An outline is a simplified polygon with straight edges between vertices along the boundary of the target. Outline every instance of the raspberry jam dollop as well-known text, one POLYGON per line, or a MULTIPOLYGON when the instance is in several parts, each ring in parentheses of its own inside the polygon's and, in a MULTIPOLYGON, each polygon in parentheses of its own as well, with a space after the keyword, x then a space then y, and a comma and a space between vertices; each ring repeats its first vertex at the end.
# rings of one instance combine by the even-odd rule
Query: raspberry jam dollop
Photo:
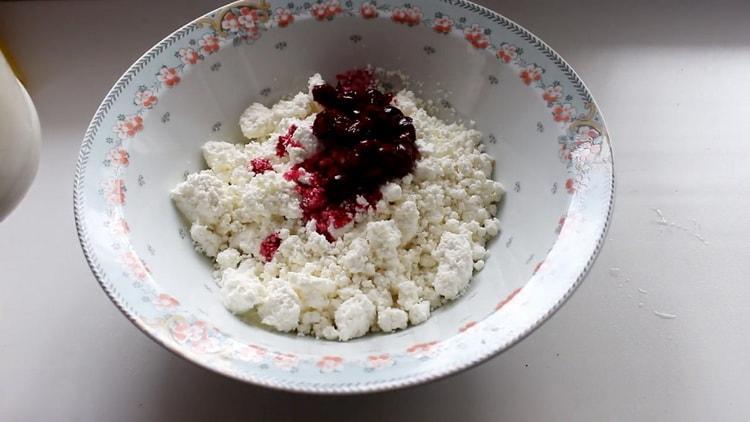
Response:
POLYGON ((251 168, 253 172, 257 174, 261 174, 267 171, 273 170, 272 164, 270 162, 267 158, 255 158, 250 161, 251 168))
POLYGON ((297 128, 297 125, 291 125, 288 130, 286 134, 278 137, 276 148, 276 154, 278 157, 282 157, 287 154, 287 149, 290 147, 302 147, 297 141, 292 138, 297 128))
POLYGON ((321 149, 288 172, 284 177, 297 183, 297 191, 301 197, 301 206, 305 220, 315 219, 317 231, 332 240, 331 229, 338 229, 349 223, 357 211, 372 205, 380 199, 380 186, 411 173, 420 154, 416 145, 416 135, 412 120, 391 104, 392 95, 381 92, 375 88, 372 72, 367 70, 353 70, 337 76, 337 87, 326 84, 315 86, 312 91, 314 100, 325 108, 316 116, 313 126, 313 133, 321 144, 321 149), (366 201, 356 201, 360 196, 366 201))
POLYGON ((260 245, 260 253, 266 262, 270 262, 272 260, 282 241, 278 233, 272 233, 263 240, 260 245))

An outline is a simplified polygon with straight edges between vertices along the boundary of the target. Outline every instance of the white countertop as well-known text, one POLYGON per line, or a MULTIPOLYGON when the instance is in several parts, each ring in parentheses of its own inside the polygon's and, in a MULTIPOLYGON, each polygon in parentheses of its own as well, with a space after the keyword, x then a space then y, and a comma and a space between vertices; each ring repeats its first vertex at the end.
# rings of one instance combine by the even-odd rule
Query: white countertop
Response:
POLYGON ((97 106, 116 79, 141 54, 179 25, 219 5, 220 1, 139 1, 0 2, 0 40, 16 59, 38 108, 44 134, 40 171, 26 199, 0 226, 0 421, 79 420, 83 421, 250 420, 466 420, 588 420, 750 420, 750 331, 750 241, 750 163, 750 3, 739 1, 686 2, 678 1, 481 1, 542 37, 576 69, 598 100, 613 138, 617 177, 616 206, 607 242, 585 282, 559 312, 526 340, 490 362, 448 379, 417 388, 383 394, 337 398, 287 394, 246 385, 216 375, 172 355, 142 334, 109 301, 86 266, 75 234, 72 211, 72 185, 74 165, 82 135, 97 106), (654 208, 661 210, 668 224, 660 224, 654 208))

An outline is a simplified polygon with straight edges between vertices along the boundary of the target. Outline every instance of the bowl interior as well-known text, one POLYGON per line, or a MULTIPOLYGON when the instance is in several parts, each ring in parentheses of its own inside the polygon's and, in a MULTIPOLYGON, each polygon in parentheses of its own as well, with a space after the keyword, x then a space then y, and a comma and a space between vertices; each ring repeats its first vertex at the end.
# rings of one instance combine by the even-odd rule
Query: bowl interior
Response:
MULTIPOLYGON (((415 357, 412 374, 426 373, 442 363, 423 357, 433 344, 455 344, 460 350, 467 329, 495 314, 502 302, 530 280, 555 244, 575 196, 580 170, 571 165, 564 143, 576 129, 570 122, 585 115, 585 97, 564 97, 568 79, 562 70, 549 66, 542 78, 521 74, 532 62, 519 59, 522 54, 536 58, 518 47, 508 63, 498 54, 505 42, 514 47, 528 42, 513 32, 475 17, 483 28, 493 28, 491 48, 480 48, 468 41, 469 22, 461 32, 458 15, 451 34, 438 33, 425 8, 446 6, 424 5, 422 24, 413 26, 392 22, 393 9, 381 9, 379 18, 363 19, 356 4, 351 11, 322 22, 301 13, 286 27, 270 25, 258 39, 233 39, 228 33, 216 52, 205 49, 205 35, 216 34, 216 28, 194 24, 173 35, 173 43, 154 53, 121 89, 122 94, 102 116, 104 165, 94 160, 86 166, 88 182, 80 188, 84 195, 105 198, 100 210, 93 198, 83 225, 88 227, 86 239, 99 251, 92 266, 123 307, 140 307, 130 316, 158 338, 162 333, 169 347, 217 368, 237 366, 237 357, 254 380, 254 364, 273 365, 319 383, 314 370, 339 369, 340 359, 372 363, 372 356, 390 356, 398 356, 406 351, 415 357), (495 176, 508 190, 499 214, 503 232, 489 243, 490 257, 463 297, 434 312, 427 322, 390 335, 370 335, 344 343, 281 334, 241 321, 221 306, 210 260, 195 252, 186 225, 167 195, 187 174, 205 168, 199 149, 208 140, 242 141, 237 119, 246 106, 255 100, 268 105, 305 88, 307 77, 319 71, 329 82, 340 71, 367 65, 400 71, 420 98, 433 101, 431 110, 449 120, 472 121, 483 134, 486 148, 496 161, 495 176), (564 94, 550 101, 543 94, 555 85, 556 80, 564 94), (566 104, 576 109, 567 120, 556 107, 566 104), (184 54, 191 48, 201 55, 193 64, 184 54), (309 375, 297 365, 306 360, 314 365, 309 375)), ((338 370, 336 383, 349 379, 345 371, 338 370)), ((521 311, 507 311, 506 320, 512 322, 521 311)), ((364 380, 374 372, 365 371, 356 375, 364 380)), ((519 317, 520 324, 528 331, 530 324, 519 317)), ((213 18, 220 23, 221 13, 213 18)))

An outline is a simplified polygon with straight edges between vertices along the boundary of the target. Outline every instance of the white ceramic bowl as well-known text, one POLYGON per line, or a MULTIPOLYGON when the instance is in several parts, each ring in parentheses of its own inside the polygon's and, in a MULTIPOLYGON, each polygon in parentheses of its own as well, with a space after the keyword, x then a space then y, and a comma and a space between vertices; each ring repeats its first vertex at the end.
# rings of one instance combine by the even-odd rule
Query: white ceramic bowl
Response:
POLYGON ((613 198, 613 172, 609 139, 602 119, 587 89, 568 65, 544 43, 518 25, 489 10, 462 0, 444 2, 413 0, 409 5, 390 0, 371 2, 326 0, 322 3, 240 2, 223 7, 181 28, 147 52, 118 81, 95 114, 81 148, 75 184, 75 217, 84 253, 94 273, 112 300, 138 327, 168 349, 214 371, 257 384, 287 390, 322 393, 370 392, 417 384, 459 371, 501 352, 536 328, 569 297, 595 258, 606 229, 613 198), (435 312, 426 323, 389 335, 371 335, 344 343, 281 334, 243 323, 222 307, 213 281, 211 262, 194 251, 184 223, 167 194, 188 173, 204 168, 199 149, 207 139, 241 139, 237 123, 242 109, 255 100, 270 104, 303 88, 307 77, 317 71, 329 79, 340 71, 369 64, 402 71, 420 84, 420 96, 437 100, 446 111, 475 120, 496 163, 495 177, 509 188, 500 214, 503 230, 489 245, 491 256, 464 296, 435 312))
POLYGON ((37 113, 31 98, 14 74, 8 62, 0 50, 0 223, 7 216, 22 199, 32 183, 37 171, 41 142, 41 131, 37 113))

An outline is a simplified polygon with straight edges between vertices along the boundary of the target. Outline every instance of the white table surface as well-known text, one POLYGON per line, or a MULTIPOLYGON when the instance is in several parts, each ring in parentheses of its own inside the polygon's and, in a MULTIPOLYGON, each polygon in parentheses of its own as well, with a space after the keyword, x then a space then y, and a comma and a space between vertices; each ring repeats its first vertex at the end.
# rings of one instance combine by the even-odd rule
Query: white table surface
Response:
POLYGON ((176 357, 143 335, 120 314, 96 283, 83 258, 74 230, 71 195, 74 164, 83 132, 100 101, 125 68, 171 30, 218 5, 220 1, 142 1, 0 2, 0 39, 17 60, 39 112, 45 137, 39 174, 25 201, 0 226, 0 421, 79 420, 83 421, 250 420, 529 420, 750 420, 750 330, 750 250, 747 235, 750 230, 750 28, 750 3, 741 1, 684 2, 680 1, 482 1, 533 31, 559 52, 577 70, 597 98, 614 140, 617 184, 615 213, 607 242, 587 279, 561 311, 526 340, 488 363, 448 379, 413 389, 367 396, 321 397, 281 393, 228 380, 176 357), (657 207, 671 225, 658 225, 657 207), (672 320, 659 317, 655 312, 677 315, 672 320))

